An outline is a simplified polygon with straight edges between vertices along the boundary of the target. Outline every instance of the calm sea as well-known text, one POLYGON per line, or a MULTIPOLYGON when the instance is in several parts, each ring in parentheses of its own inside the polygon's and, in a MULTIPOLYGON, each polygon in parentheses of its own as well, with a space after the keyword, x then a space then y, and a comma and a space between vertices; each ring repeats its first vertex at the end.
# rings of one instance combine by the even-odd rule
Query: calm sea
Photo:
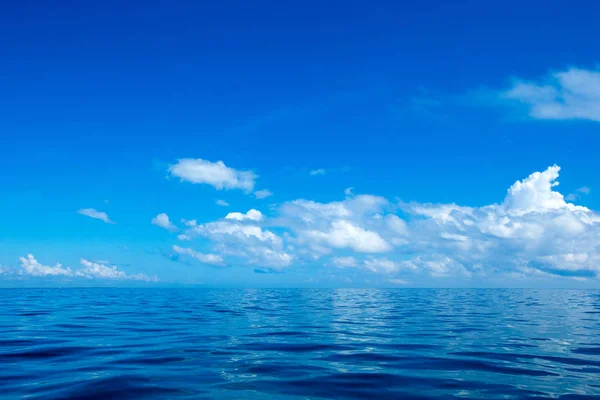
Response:
POLYGON ((212 290, 190 289, 0 289, 0 397, 8 399, 132 399, 136 398, 243 399, 302 399, 483 398, 488 399, 527 398, 585 399, 600 395, 600 291, 524 290, 212 290))

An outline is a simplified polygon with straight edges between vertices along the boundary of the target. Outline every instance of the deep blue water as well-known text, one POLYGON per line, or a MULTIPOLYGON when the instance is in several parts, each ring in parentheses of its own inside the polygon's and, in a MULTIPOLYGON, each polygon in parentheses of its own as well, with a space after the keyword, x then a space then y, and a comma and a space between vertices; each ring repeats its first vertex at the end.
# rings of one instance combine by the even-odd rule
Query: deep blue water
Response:
POLYGON ((600 395, 600 291, 518 290, 225 290, 182 289, 0 289, 0 398, 60 399, 155 398, 284 399, 497 398, 587 398, 600 395))

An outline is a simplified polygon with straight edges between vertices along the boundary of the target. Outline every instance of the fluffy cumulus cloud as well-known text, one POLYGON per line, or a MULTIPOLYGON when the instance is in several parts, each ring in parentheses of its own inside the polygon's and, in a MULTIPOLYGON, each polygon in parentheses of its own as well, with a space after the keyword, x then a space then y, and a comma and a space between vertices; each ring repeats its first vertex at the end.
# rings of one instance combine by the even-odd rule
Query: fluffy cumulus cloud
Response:
POLYGON ((70 268, 64 267, 59 263, 53 266, 44 265, 37 261, 32 254, 28 254, 27 257, 21 257, 19 258, 21 270, 20 269, 19 274, 39 277, 52 276, 72 276, 73 274, 70 268))
POLYGON ((425 254, 425 246, 429 247, 431 256, 420 256, 410 261, 416 268, 430 271, 435 277, 459 273, 464 275, 484 274, 493 270, 519 272, 533 270, 552 275, 581 276, 596 276, 600 270, 600 249, 597 244, 600 237, 600 218, 598 214, 584 207, 569 203, 556 189, 560 167, 552 166, 542 172, 535 172, 525 179, 514 183, 509 189, 503 203, 476 208, 439 204, 406 204, 403 209, 417 218, 409 226, 412 239, 407 246, 413 251, 425 254))
POLYGON ((382 197, 367 195, 352 196, 341 202, 321 203, 308 200, 297 200, 285 203, 278 210, 280 216, 273 222, 290 230, 292 234, 292 242, 301 247, 306 247, 315 259, 321 254, 327 254, 336 249, 346 249, 361 253, 380 253, 389 251, 393 248, 389 241, 382 235, 387 233, 386 223, 380 214, 390 203, 382 197))
POLYGON ((264 218, 263 214, 259 211, 255 209, 251 209, 245 214, 238 212, 233 212, 226 215, 225 219, 235 220, 240 221, 246 220, 255 221, 259 221, 263 219, 264 218))
POLYGON ((78 210, 79 214, 87 216, 91 218, 98 219, 104 221, 105 223, 114 224, 114 223, 108 216, 105 212, 101 212, 96 210, 92 208, 88 208, 86 209, 82 209, 78 210))
POLYGON ((539 119, 582 119, 600 122, 600 70, 588 70, 576 68, 570 68, 563 71, 554 72, 542 80, 536 81, 528 81, 517 79, 509 90, 502 93, 503 98, 518 101, 528 106, 530 116, 539 119))
POLYGON ((154 282, 158 280, 156 277, 149 277, 144 274, 133 274, 129 275, 122 271, 118 270, 117 266, 108 266, 103 264, 81 259, 80 261, 82 268, 75 272, 75 276, 91 279, 120 280, 132 280, 150 282, 154 282))
MULTIPOLYGON (((273 232, 259 225, 265 216, 259 211, 253 209, 245 213, 236 212, 227 214, 223 219, 202 224, 189 224, 187 229, 177 237, 181 240, 193 240, 198 237, 209 239, 213 245, 213 249, 225 258, 231 258, 236 261, 241 260, 245 263, 274 268, 282 268, 290 265, 294 257, 284 247, 284 242, 282 238, 273 232)), ((181 249, 178 253, 182 253, 185 249, 181 249)))
MULTIPOLYGON (((504 279, 541 276, 585 279, 597 276, 600 272, 600 215, 585 207, 572 203, 558 191, 560 167, 555 165, 539 172, 535 172, 511 185, 500 202, 482 207, 471 207, 454 204, 396 203, 375 195, 355 194, 348 189, 343 200, 322 203, 304 199, 293 200, 277 205, 266 215, 257 210, 229 213, 224 218, 204 223, 185 221, 186 228, 179 238, 183 240, 207 239, 214 253, 228 264, 248 264, 263 267, 282 268, 301 265, 325 268, 349 268, 356 272, 382 275, 390 282, 395 279, 402 281, 411 276, 443 278, 485 279, 492 276, 500 276, 504 279)), ((179 252, 195 257, 193 250, 180 248, 179 252)), ((577 193, 590 192, 582 188, 577 193)))
POLYGON ((213 186, 218 190, 229 189, 240 189, 248 193, 253 190, 257 176, 251 171, 242 171, 231 168, 225 165, 223 161, 212 162, 201 159, 192 159, 186 158, 184 159, 179 159, 176 164, 169 166, 168 171, 172 176, 180 178, 183 181, 199 184, 207 184, 213 186))
POLYGON ((163 228, 168 230, 172 232, 178 231, 178 229, 169 219, 168 215, 166 213, 163 213, 159 214, 151 220, 152 224, 163 228))
POLYGON ((15 272, 19 275, 38 277, 65 277, 95 279, 116 280, 133 280, 151 282, 157 281, 157 277, 149 277, 143 274, 135 274, 129 275, 124 272, 119 270, 116 266, 108 266, 103 262, 94 262, 83 259, 80 260, 81 268, 77 270, 73 270, 68 267, 64 267, 59 263, 53 266, 44 265, 35 259, 34 255, 30 254, 25 257, 19 257, 20 269, 15 272))

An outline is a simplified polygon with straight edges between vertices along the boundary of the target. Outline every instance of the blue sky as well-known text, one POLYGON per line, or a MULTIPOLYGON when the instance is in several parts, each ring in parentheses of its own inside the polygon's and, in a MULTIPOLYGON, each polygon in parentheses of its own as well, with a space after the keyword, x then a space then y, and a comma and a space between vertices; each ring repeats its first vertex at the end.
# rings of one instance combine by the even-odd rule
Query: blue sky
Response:
POLYGON ((86 6, 55 2, 16 3, 5 6, 0 19, 0 42, 3 52, 0 68, 0 168, 0 286, 45 285, 148 285, 199 284, 207 286, 596 286, 600 265, 600 156, 600 72, 597 48, 599 3, 591 1, 557 2, 440 2, 305 2, 293 5, 276 2, 126 2, 105 2, 86 6))

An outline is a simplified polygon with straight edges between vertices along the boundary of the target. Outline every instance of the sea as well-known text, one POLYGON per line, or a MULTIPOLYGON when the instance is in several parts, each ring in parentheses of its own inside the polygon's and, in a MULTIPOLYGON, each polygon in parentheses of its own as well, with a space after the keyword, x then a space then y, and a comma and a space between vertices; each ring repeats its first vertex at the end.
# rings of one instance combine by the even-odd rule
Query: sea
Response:
POLYGON ((0 289, 0 398, 5 399, 583 399, 600 398, 600 290, 471 289, 223 289, 179 288, 161 289, 87 288, 53 289, 0 289))

